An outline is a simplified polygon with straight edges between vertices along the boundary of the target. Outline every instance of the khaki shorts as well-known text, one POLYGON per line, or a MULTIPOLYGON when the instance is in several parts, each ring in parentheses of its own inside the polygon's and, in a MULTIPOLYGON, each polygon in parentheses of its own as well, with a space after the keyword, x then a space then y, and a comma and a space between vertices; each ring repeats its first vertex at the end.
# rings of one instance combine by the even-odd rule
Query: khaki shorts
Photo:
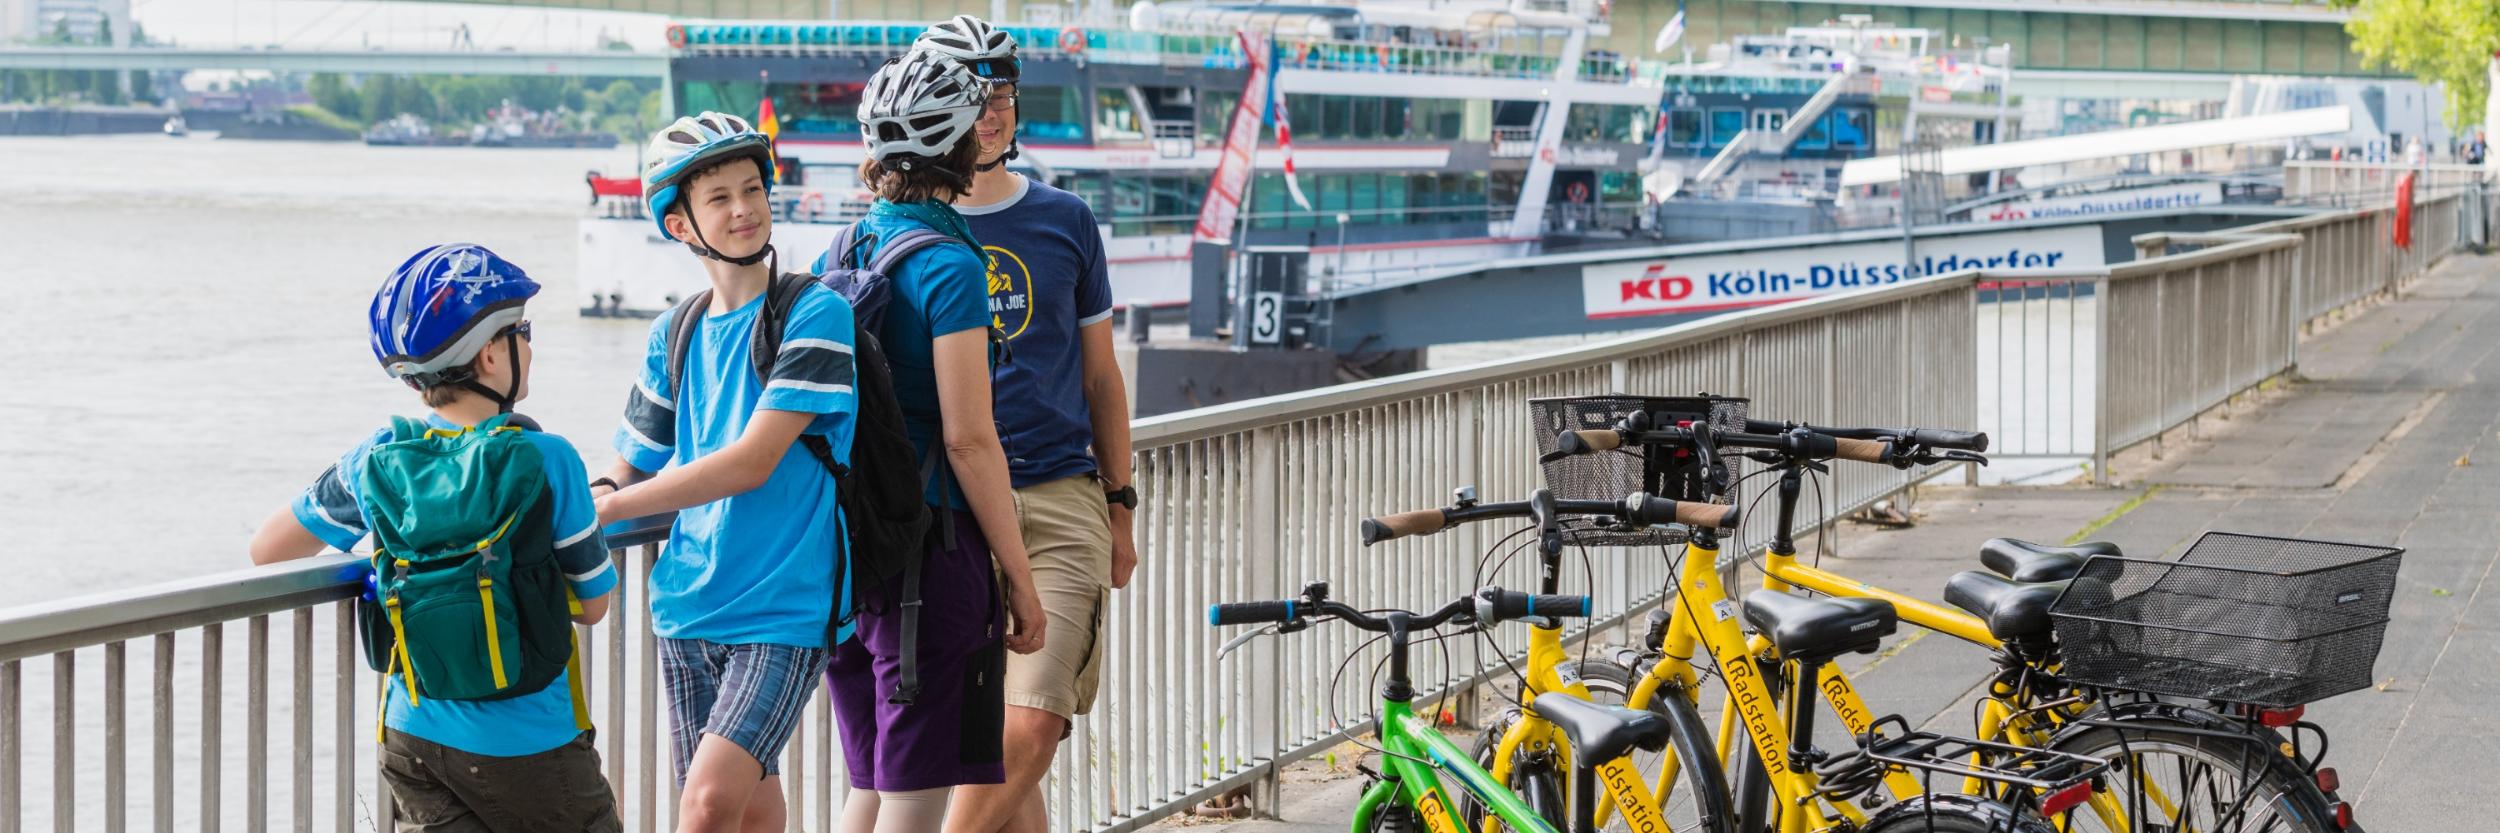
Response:
POLYGON ((1108 505, 1099 482, 1092 475, 1080 475, 1015 490, 1019 530, 1028 553, 1039 599, 1049 619, 1043 649, 1032 654, 1008 654, 1005 698, 1008 705, 1038 709, 1066 718, 1090 712, 1098 689, 1102 657, 1101 628, 1110 590, 1111 546, 1108 505))

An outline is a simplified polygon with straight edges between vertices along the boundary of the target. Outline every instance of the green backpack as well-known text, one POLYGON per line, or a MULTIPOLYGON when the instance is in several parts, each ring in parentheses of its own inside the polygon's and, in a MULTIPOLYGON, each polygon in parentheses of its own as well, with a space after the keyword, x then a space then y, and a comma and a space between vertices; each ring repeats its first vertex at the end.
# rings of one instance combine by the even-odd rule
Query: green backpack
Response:
MULTIPOLYGON (((541 691, 574 662, 577 654, 570 617, 579 607, 554 557, 552 511, 541 454, 520 427, 501 414, 469 429, 437 429, 419 420, 394 416, 391 441, 373 447, 359 476, 357 498, 375 537, 373 598, 359 602, 359 622, 368 665, 386 675, 405 675, 412 708, 426 698, 466 701, 501 700, 541 691)), ((578 670, 572 677, 577 723, 588 729, 578 670)))

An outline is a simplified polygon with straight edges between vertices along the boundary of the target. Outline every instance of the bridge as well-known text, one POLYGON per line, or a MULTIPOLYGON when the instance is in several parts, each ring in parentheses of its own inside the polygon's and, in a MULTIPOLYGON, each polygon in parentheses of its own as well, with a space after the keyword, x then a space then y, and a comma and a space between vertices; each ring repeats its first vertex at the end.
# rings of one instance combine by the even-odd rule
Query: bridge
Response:
POLYGON ((667 58, 662 54, 624 51, 548 52, 450 50, 438 51, 398 50, 56 47, 0 46, 0 69, 130 70, 135 71, 190 70, 265 70, 282 72, 380 74, 546 75, 642 78, 667 78, 667 58))
MULTIPOLYGON (((2209 526, 2404 544, 2414 549, 2377 687, 2311 710, 2334 729, 2347 792, 2384 829, 2464 829, 2462 796, 2490 777, 2488 722, 2473 722, 2494 679, 2493 607, 2478 594, 2493 565, 2500 469, 2475 459, 2500 429, 2500 262, 2457 252, 2492 235, 2493 201, 2478 187, 2417 194, 2409 245, 2391 245, 2397 210, 2386 203, 2310 212, 2222 229, 2141 236, 2136 260, 2090 268, 1968 269, 1690 323, 1572 349, 1162 416, 1135 424, 1140 550, 1147 558, 1136 584, 1110 598, 1101 707, 1078 721, 1047 787, 1056 833, 1125 833, 1237 790, 1301 825, 1342 821, 1343 744, 1365 732, 1368 684, 1324 685, 1344 657, 1377 658, 1342 627, 1259 641, 1219 663, 1207 603, 1287 597, 1306 580, 1326 578, 1364 598, 1418 604, 1493 583, 1526 586, 1534 566, 1514 563, 1485 578, 1441 565, 1473 564, 1494 536, 1472 527, 1365 549, 1355 539, 1361 517, 1444 503, 1450 486, 1473 483, 1489 497, 1520 496, 1541 485, 1526 398, 1612 392, 1744 394, 1759 418, 1982 428, 1997 437, 1998 467, 2086 469, 2091 487, 1949 489, 1967 470, 1837 467, 1801 520, 1867 576, 1918 589, 1965 565, 1973 542, 1997 534, 2108 536, 2149 557, 2209 526), (1914 498, 1930 520, 1914 532, 1866 535, 1838 520, 1879 501, 1914 498)), ((359 670, 352 599, 361 591, 355 556, 335 555, 0 611, 0 830, 363 829, 387 822, 370 739, 377 675, 359 670)), ((632 830, 667 830, 673 811, 656 655, 642 582, 628 581, 610 618, 581 632, 601 756, 632 830)), ((1949 726, 1981 667, 1968 651, 1908 633, 1864 670, 1875 703, 1949 726)), ((1612 641, 1663 600, 1668 568, 1653 551, 1597 550, 1569 587, 1594 593, 1599 617, 1572 638, 1612 641)), ((825 698, 818 697, 783 759, 792 830, 831 830, 845 785, 825 698)), ((1496 651, 1421 652, 1413 676, 1455 703, 1497 698, 1517 634, 1499 634, 1496 651)), ((614 560, 630 577, 648 574, 657 535, 614 536, 614 560)), ((1738 543, 1760 548, 1769 530, 1749 525, 1738 543)))

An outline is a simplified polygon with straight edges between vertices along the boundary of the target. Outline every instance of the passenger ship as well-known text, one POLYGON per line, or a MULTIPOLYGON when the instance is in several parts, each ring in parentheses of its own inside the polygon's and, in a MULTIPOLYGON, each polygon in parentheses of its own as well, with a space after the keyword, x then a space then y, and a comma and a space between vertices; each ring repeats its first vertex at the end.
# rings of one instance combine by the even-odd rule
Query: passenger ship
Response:
MULTIPOLYGON (((1609 31, 1600 0, 1370 0, 1340 5, 1136 4, 1125 21, 1051 19, 1052 7, 1027 6, 1027 19, 1005 27, 1021 42, 1021 169, 1087 199, 1101 222, 1116 304, 1180 305, 1191 299, 1191 233, 1249 74, 1238 31, 1266 32, 1276 44, 1276 89, 1286 105, 1305 208, 1290 201, 1272 131, 1264 132, 1237 240, 1252 246, 1308 246, 1313 279, 1354 284, 1452 264, 1526 255, 1557 245, 1602 244, 1637 237, 1644 219, 1639 166, 1651 152, 1660 92, 1636 61, 1591 47, 1609 31)), ((855 113, 864 82, 885 59, 909 48, 926 23, 685 21, 668 27, 673 111, 756 114, 768 101, 781 131, 776 240, 785 270, 802 268, 866 205, 854 173, 863 156, 855 113)), ((634 181, 593 175, 594 215, 582 221, 581 264, 586 314, 648 315, 704 285, 701 270, 643 216, 634 181)))

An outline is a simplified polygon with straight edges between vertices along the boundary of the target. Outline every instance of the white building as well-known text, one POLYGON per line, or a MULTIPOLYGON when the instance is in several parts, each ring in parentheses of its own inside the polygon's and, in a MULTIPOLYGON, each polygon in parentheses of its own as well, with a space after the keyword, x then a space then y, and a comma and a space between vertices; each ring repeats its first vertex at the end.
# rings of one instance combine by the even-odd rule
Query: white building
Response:
POLYGON ((130 0, 0 0, 0 43, 41 40, 56 33, 65 25, 72 41, 94 43, 105 33, 107 20, 111 20, 111 36, 115 45, 127 45, 130 32, 130 0))

